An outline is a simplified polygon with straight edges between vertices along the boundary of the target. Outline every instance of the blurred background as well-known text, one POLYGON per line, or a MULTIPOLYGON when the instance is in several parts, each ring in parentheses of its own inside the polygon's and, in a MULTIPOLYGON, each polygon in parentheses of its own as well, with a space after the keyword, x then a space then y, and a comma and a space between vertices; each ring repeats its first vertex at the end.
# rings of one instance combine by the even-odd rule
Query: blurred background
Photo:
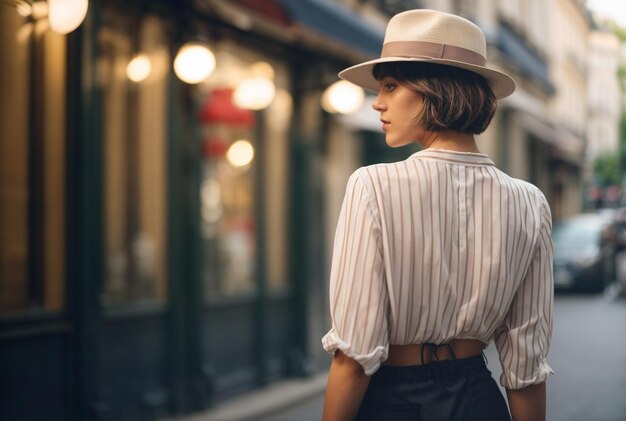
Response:
MULTIPOLYGON (((625 87, 626 2, 617 0, 163 0, 0 0, 0 403, 0 420, 319 420, 329 359, 319 341, 329 327, 327 285, 333 233, 348 176, 359 166, 403 159, 417 150, 415 146, 392 150, 386 146, 370 94, 337 79, 339 69, 379 55, 386 23, 394 13, 413 8, 429 8, 461 14, 478 24, 487 36, 489 62, 517 79, 518 91, 503 101, 488 131, 479 136, 479 147, 510 175, 535 183, 547 196, 554 216, 556 317, 550 362, 557 373, 548 381, 549 420, 626 421, 626 196, 626 140, 625 87)), ((488 348, 489 365, 498 376, 498 356, 488 348)))

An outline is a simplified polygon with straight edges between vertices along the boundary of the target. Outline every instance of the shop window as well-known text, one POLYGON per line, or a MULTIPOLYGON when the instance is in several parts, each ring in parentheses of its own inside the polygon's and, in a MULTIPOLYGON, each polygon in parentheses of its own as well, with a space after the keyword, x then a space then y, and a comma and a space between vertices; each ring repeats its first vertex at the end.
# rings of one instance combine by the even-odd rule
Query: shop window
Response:
POLYGON ((208 292, 243 292, 253 289, 256 254, 255 240, 254 189, 253 167, 256 148, 254 128, 256 124, 256 115, 250 111, 237 108, 232 101, 233 90, 229 88, 215 88, 210 91, 200 113, 200 117, 204 126, 202 144, 203 168, 200 196, 202 237, 204 241, 203 266, 208 292))
POLYGON ((217 68, 202 87, 202 102, 198 116, 201 129, 202 178, 200 191, 203 276, 207 300, 218 300, 225 295, 244 295, 254 292, 259 282, 257 265, 262 263, 266 271, 263 275, 270 290, 281 290, 287 286, 287 161, 287 144, 289 123, 291 116, 291 97, 286 89, 286 72, 281 66, 236 45, 225 42, 217 52, 217 68), (272 92, 266 103, 259 93, 267 88, 272 92), (263 232, 264 242, 258 236, 259 232, 263 232))
POLYGON ((66 157, 66 78, 66 40, 64 36, 49 32, 45 20, 31 22, 22 17, 11 8, 5 8, 0 15, 0 134, 0 313, 4 315, 34 310, 57 311, 65 307, 66 245, 66 187, 65 183, 66 157))
POLYGON ((169 56, 166 36, 168 31, 162 20, 151 16, 138 18, 105 8, 102 17, 102 26, 98 35, 99 52, 98 67, 102 96, 102 127, 104 174, 104 197, 105 279, 103 295, 104 304, 109 306, 164 302, 167 296, 166 219, 166 186, 167 84, 169 56))

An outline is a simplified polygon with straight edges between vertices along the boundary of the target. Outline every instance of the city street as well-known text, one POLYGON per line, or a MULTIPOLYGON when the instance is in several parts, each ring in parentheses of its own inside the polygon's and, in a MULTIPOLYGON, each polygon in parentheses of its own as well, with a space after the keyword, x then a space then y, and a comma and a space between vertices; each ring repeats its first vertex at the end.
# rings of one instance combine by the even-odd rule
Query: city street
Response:
MULTIPOLYGON (((548 382, 548 421, 626 421, 626 299, 609 299, 602 295, 561 294, 556 296, 556 310, 553 340, 549 361, 555 372, 548 382)), ((321 396, 288 410, 262 419, 262 421, 319 421, 323 400, 321 396)), ((501 372, 495 348, 491 345, 486 353, 489 361, 489 367, 497 378, 501 372)))

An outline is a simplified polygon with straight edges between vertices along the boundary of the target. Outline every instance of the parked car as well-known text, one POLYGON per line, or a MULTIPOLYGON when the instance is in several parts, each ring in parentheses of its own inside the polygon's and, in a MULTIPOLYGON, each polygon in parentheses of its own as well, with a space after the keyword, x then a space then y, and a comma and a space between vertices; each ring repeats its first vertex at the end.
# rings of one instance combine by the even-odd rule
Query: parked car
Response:
POLYGON ((622 207, 622 208, 617 209, 615 219, 615 233, 616 255, 616 288, 619 295, 626 296, 626 208, 622 207))
POLYGON ((604 215, 594 214, 580 214, 555 223, 553 229, 554 255, 554 281, 556 290, 585 290, 600 291, 615 279, 615 247, 613 225, 604 215))

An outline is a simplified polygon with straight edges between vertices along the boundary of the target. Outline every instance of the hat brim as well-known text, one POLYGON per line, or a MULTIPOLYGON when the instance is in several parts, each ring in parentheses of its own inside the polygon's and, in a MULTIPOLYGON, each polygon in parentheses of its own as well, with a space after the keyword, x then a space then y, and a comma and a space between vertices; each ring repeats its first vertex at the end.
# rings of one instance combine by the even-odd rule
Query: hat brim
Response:
POLYGON ((496 98, 499 99, 505 98, 514 92, 516 85, 513 79, 505 73, 485 67, 446 59, 428 58, 413 58, 389 56, 372 60, 352 66, 340 72, 339 77, 364 88, 376 92, 379 90, 379 83, 373 76, 372 71, 375 65, 379 63, 394 62, 420 62, 445 65, 459 68, 474 72, 484 77, 488 82, 496 98))

